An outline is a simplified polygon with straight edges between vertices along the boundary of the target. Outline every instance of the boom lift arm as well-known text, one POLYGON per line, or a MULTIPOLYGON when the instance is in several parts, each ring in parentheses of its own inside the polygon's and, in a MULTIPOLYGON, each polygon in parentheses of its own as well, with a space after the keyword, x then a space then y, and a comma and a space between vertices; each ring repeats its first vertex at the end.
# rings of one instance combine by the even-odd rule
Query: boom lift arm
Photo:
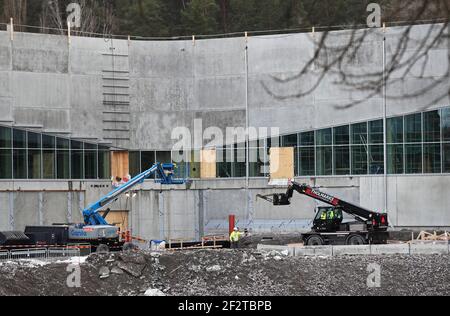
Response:
POLYGON ((106 195, 99 200, 91 204, 83 211, 84 223, 87 226, 94 226, 109 225, 105 218, 107 216, 101 216, 99 212, 103 208, 117 200, 121 195, 129 191, 137 185, 142 183, 156 173, 160 178, 155 182, 168 185, 184 184, 185 180, 173 179, 173 173, 175 166, 174 164, 166 164, 156 163, 149 169, 138 175, 126 183, 106 195))
POLYGON ((286 193, 280 194, 276 194, 269 196, 258 195, 257 197, 261 198, 272 203, 276 206, 291 205, 290 201, 294 191, 325 203, 337 208, 339 208, 359 221, 364 222, 369 222, 374 229, 386 229, 388 226, 388 221, 387 214, 383 214, 372 211, 342 200, 313 188, 305 184, 300 184, 292 181, 289 186, 286 193))

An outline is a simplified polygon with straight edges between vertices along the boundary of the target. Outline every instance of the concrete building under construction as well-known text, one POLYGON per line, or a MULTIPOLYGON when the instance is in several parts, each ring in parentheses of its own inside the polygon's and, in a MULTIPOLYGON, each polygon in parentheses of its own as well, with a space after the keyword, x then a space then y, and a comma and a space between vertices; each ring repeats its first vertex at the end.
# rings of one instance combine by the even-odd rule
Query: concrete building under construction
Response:
MULTIPOLYGON (((293 148, 293 155, 281 163, 292 169, 296 179, 371 209, 388 211, 390 221, 397 229, 450 227, 450 98, 448 94, 450 55, 448 37, 436 42, 425 57, 407 73, 387 84, 385 93, 370 96, 359 90, 342 89, 339 75, 329 72, 313 90, 315 76, 284 82, 273 78, 288 78, 298 73, 313 56, 315 50, 314 37, 321 34, 300 33, 213 39, 151 41, 21 33, 5 29, 0 32, 0 230, 23 230, 25 226, 82 221, 81 210, 90 202, 111 190, 111 178, 137 174, 157 162, 175 161, 173 129, 180 126, 194 131, 194 125, 201 120, 201 132, 215 126, 225 131, 227 127, 278 128, 281 136, 251 140, 246 155, 244 143, 236 143, 213 149, 215 162, 185 161, 178 164, 178 176, 192 178, 192 183, 168 189, 148 180, 138 190, 116 202, 110 215, 110 221, 132 230, 134 235, 147 239, 197 239, 202 236, 228 231, 228 216, 235 213, 239 225, 255 232, 300 232, 309 228, 314 214, 315 202, 299 195, 294 197, 292 206, 277 208, 256 199, 256 195, 284 191, 268 184, 270 162, 265 154, 269 148, 293 148), (313 91, 293 98, 278 97, 298 94, 299 89, 313 91), (244 159, 226 160, 231 156, 238 156, 243 148, 244 159), (252 152, 258 161, 245 162, 252 152), (436 82, 433 87, 422 92, 422 88, 436 82)), ((367 33, 352 67, 368 73, 379 71, 392 59, 404 27, 392 27, 386 29, 360 30, 367 33)), ((438 31, 439 25, 419 25, 412 28, 406 54, 413 55, 422 41, 438 31)), ((339 43, 349 36, 349 30, 329 33, 329 41, 339 43)), ((183 152, 183 157, 191 157, 202 150, 202 145, 183 152)))

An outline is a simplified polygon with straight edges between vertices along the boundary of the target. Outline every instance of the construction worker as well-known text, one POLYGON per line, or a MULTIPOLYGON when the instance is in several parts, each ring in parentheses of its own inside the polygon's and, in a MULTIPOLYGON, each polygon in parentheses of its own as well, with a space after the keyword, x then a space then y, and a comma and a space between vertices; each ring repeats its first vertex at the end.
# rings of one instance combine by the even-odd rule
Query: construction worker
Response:
POLYGON ((324 221, 327 219, 327 214, 324 210, 323 213, 321 215, 321 220, 324 221))
POLYGON ((231 248, 234 249, 238 249, 239 247, 239 241, 243 233, 242 234, 236 226, 230 236, 231 248))

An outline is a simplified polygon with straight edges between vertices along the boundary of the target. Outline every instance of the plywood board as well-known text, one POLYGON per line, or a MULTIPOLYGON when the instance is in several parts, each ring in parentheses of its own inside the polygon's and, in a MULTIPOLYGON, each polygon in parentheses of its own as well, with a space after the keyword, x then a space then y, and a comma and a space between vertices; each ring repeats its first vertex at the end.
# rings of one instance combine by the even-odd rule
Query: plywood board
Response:
MULTIPOLYGON (((121 232, 124 232, 129 230, 129 221, 128 216, 129 218, 129 212, 127 211, 112 211, 107 215, 106 220, 109 224, 119 227, 121 232)), ((101 215, 105 213, 100 211, 101 215)))
POLYGON ((125 151, 117 151, 111 153, 111 173, 112 177, 117 178, 115 177, 126 178, 129 174, 129 153, 125 151))
POLYGON ((215 149, 209 149, 205 150, 201 150, 201 169, 200 173, 201 175, 201 179, 207 179, 216 178, 216 168, 217 154, 215 149))
POLYGON ((284 179, 293 179, 295 171, 294 168, 294 147, 285 147, 283 148, 270 148, 270 176, 271 180, 284 179))

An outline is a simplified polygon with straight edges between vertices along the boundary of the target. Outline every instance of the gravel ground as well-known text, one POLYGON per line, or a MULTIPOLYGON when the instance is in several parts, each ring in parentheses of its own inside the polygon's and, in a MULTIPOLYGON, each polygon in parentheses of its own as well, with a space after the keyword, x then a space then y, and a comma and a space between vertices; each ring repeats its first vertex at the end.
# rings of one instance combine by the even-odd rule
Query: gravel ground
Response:
POLYGON ((369 256, 321 258, 292 258, 277 252, 259 252, 255 250, 202 250, 159 254, 146 252, 97 255, 91 255, 81 266, 81 288, 70 288, 65 284, 69 274, 66 270, 68 263, 57 263, 45 264, 38 262, 0 263, 0 295, 135 295, 180 295, 196 296, 229 295, 235 296, 322 295, 450 295, 450 256, 369 256), (368 288, 367 281, 370 272, 366 270, 371 263, 381 266, 381 286, 377 288, 368 288))

